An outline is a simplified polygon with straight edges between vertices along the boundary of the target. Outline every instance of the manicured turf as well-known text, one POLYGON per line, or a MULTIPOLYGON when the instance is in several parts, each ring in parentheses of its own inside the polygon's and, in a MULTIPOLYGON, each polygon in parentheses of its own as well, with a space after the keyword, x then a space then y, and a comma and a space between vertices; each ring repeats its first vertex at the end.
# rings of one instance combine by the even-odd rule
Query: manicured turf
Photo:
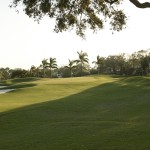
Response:
POLYGON ((9 85, 9 88, 17 89, 9 93, 3 94, 0 95, 0 150, 150 150, 150 77, 121 77, 99 76, 92 76, 90 77, 59 79, 36 79, 34 78, 9 80, 5 84, 9 85))

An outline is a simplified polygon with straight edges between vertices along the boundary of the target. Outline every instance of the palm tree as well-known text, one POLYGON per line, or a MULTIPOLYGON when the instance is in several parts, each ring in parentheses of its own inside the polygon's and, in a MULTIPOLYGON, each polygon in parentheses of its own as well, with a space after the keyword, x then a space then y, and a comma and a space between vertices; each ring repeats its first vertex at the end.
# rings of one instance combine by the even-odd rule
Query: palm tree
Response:
POLYGON ((47 59, 43 59, 42 61, 42 65, 41 65, 43 69, 43 77, 45 77, 45 71, 48 66, 48 64, 47 59))
POLYGON ((100 56, 98 54, 97 59, 98 60, 91 62, 93 63, 97 66, 98 74, 100 73, 100 62, 101 64, 100 60, 100 56))
POLYGON ((77 64, 80 64, 81 66, 81 76, 83 73, 83 68, 86 63, 88 63, 89 59, 88 58, 87 59, 88 55, 85 51, 84 53, 81 49, 81 52, 77 52, 79 57, 79 58, 80 59, 76 60, 77 64))
POLYGON ((50 69, 50 76, 52 79, 52 70, 53 68, 57 68, 57 65, 56 58, 54 58, 50 57, 49 61, 48 66, 50 69))
POLYGON ((68 66, 66 66, 64 67, 70 70, 70 77, 72 77, 72 70, 77 66, 75 65, 74 65, 76 61, 74 60, 70 60, 69 58, 69 62, 68 66))
POLYGON ((98 60, 91 62, 93 63, 97 66, 98 74, 100 73, 100 68, 104 67, 104 62, 105 58, 104 57, 100 57, 98 54, 97 59, 98 60))

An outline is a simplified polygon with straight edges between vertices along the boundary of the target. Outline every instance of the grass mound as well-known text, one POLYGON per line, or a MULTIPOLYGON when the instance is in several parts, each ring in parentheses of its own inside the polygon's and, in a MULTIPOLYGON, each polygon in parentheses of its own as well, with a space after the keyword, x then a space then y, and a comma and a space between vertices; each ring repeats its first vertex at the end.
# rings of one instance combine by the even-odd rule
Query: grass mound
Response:
POLYGON ((4 84, 8 84, 17 90, 0 96, 0 149, 5 150, 82 150, 146 150, 150 149, 150 130, 149 126, 150 122, 150 111, 149 107, 150 103, 150 78, 140 77, 131 77, 127 78, 123 77, 97 76, 90 76, 92 77, 87 77, 64 79, 25 79, 20 81, 18 80, 11 80, 4 84))

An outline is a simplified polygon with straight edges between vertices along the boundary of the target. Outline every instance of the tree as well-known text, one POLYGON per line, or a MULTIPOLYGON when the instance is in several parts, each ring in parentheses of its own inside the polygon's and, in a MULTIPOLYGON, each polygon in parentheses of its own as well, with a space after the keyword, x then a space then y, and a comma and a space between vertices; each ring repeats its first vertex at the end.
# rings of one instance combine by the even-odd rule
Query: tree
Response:
POLYGON ((36 67, 36 77, 39 77, 41 72, 40 66, 36 67))
POLYGON ((140 61, 142 70, 142 75, 147 75, 148 73, 150 61, 150 56, 144 56, 146 57, 142 57, 140 61))
POLYGON ((0 82, 3 78, 3 73, 1 69, 0 72, 0 82))
POLYGON ((139 61, 142 74, 143 75, 147 75, 148 73, 149 66, 150 62, 150 50, 141 50, 137 52, 137 56, 139 61))
POLYGON ((127 66, 125 56, 125 54, 121 54, 119 55, 111 55, 107 57, 106 61, 106 65, 110 70, 110 72, 115 74, 119 74, 123 75, 125 72, 125 67, 127 66))
POLYGON ((79 66, 80 65, 81 71, 81 75, 83 74, 83 70, 85 67, 86 62, 88 65, 88 61, 89 61, 87 57, 88 57, 88 55, 85 51, 84 53, 81 49, 81 52, 77 52, 79 57, 78 61, 77 59, 76 62, 79 66))
POLYGON ((5 80, 9 79, 11 75, 11 71, 10 68, 6 67, 7 68, 0 68, 0 80, 5 80))
POLYGON ((50 69, 50 76, 52 79, 52 69, 57 68, 56 58, 52 58, 50 57, 49 61, 48 66, 50 69))
POLYGON ((36 75, 36 68, 33 64, 30 69, 31 76, 35 77, 36 75))
POLYGON ((137 52, 132 53, 129 57, 128 64, 129 62, 129 66, 130 70, 129 68, 129 74, 134 75, 138 74, 137 73, 137 71, 140 67, 140 63, 137 55, 137 52))
POLYGON ((112 73, 116 74, 117 70, 117 56, 115 55, 109 55, 106 60, 106 65, 108 70, 109 68, 109 72, 112 73))
MULTIPOLYGON (((106 21, 109 22, 110 26, 112 30, 119 31, 123 29, 125 27, 127 18, 123 11, 124 10, 119 10, 119 5, 121 5, 123 0, 12 0, 12 5, 11 3, 10 7, 14 7, 16 8, 19 4, 22 5, 24 10, 25 14, 32 18, 33 18, 37 21, 40 21, 45 15, 51 18, 55 19, 55 26, 54 31, 56 32, 60 32, 68 30, 73 29, 75 28, 76 32, 76 34, 82 37, 84 36, 85 32, 86 29, 89 28, 94 31, 96 31, 103 28, 106 21)), ((150 3, 148 2, 142 3, 137 0, 128 0, 138 8, 150 8, 150 3)))
POLYGON ((97 59, 98 60, 91 62, 94 63, 96 66, 98 71, 98 75, 100 73, 100 69, 104 67, 104 63, 105 59, 104 57, 100 57, 98 54, 97 59))
POLYGON ((47 59, 43 59, 42 61, 42 65, 41 66, 43 69, 43 77, 45 77, 46 76, 45 71, 48 66, 48 64, 47 59))
POLYGON ((16 69, 15 69, 12 71, 11 78, 23 78, 28 77, 29 73, 28 71, 20 68, 16 69))
POLYGON ((58 76, 63 77, 70 77, 70 71, 68 69, 67 70, 65 66, 60 66, 57 71, 57 77, 60 77, 58 76))
POLYGON ((31 76, 35 77, 39 77, 40 69, 40 67, 35 67, 37 66, 32 65, 30 69, 30 72, 31 76))
POLYGON ((116 57, 117 65, 119 73, 119 74, 123 75, 125 70, 126 64, 126 60, 124 52, 123 54, 117 55, 116 57))
POLYGON ((70 70, 70 77, 72 77, 72 71, 75 67, 76 69, 76 65, 74 65, 76 61, 74 60, 70 60, 69 58, 69 62, 68 66, 66 66, 64 67, 70 70))

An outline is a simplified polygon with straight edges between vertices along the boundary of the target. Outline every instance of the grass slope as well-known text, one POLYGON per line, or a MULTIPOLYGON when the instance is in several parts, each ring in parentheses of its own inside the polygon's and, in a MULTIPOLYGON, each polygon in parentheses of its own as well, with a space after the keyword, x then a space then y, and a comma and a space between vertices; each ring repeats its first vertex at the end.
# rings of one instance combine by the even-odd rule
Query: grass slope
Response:
POLYGON ((150 150, 150 108, 149 110, 150 103, 150 78, 138 77, 130 77, 126 78, 122 77, 98 76, 92 76, 90 77, 63 79, 38 79, 32 78, 11 80, 4 83, 10 86, 10 88, 16 88, 16 90, 6 94, 0 95, 0 150, 150 150))

